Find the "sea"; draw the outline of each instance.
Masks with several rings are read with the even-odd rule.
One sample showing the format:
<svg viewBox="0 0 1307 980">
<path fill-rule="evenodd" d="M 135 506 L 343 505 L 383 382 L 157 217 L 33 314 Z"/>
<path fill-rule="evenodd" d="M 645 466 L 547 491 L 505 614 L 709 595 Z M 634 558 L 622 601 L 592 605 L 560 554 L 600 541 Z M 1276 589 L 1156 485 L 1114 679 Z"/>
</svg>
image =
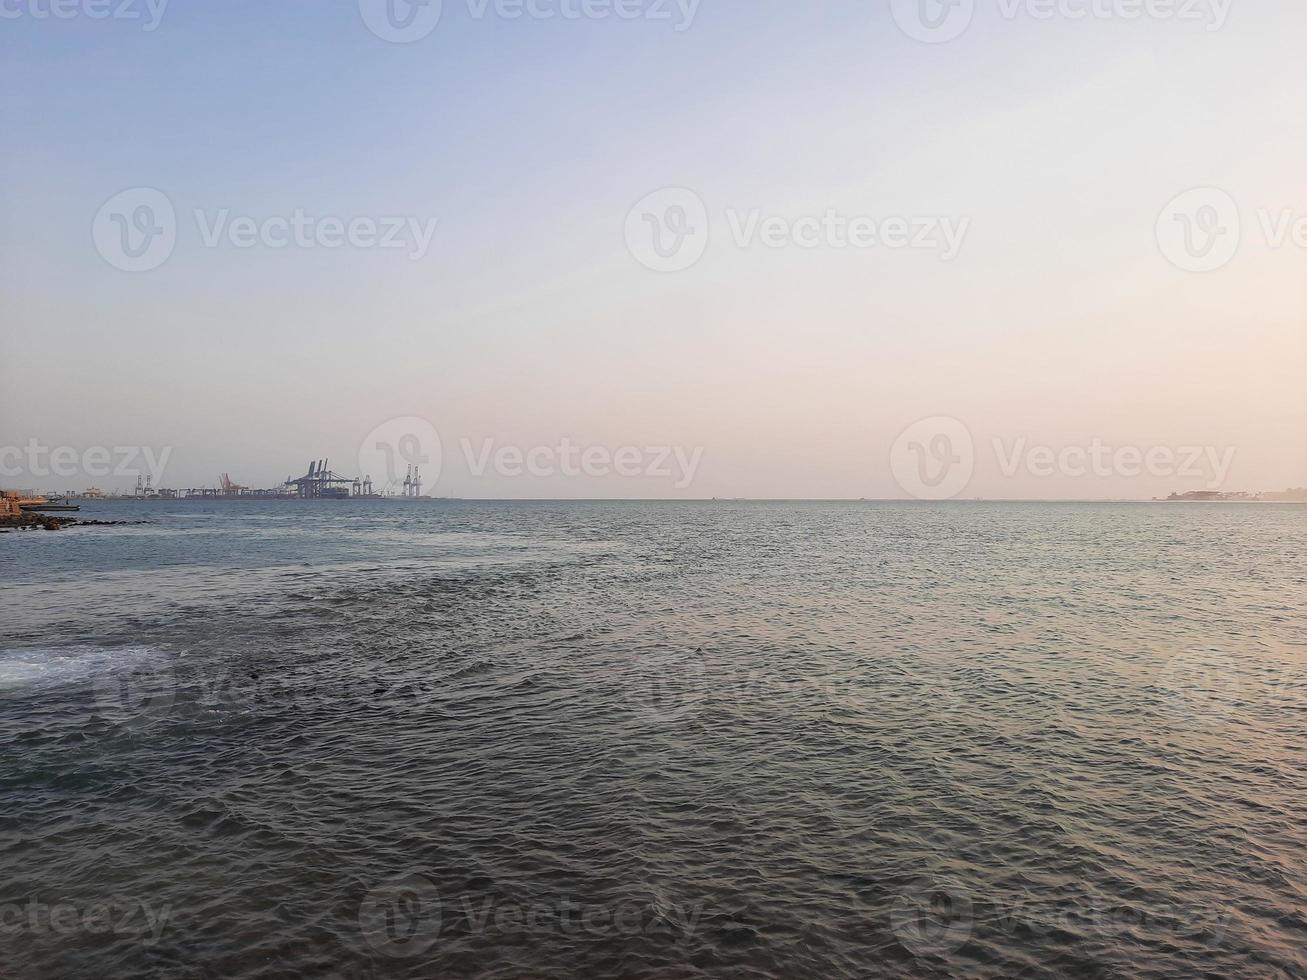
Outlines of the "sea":
<svg viewBox="0 0 1307 980">
<path fill-rule="evenodd" d="M 144 523 L 0 534 L 0 976 L 26 978 L 488 977 L 493 978 L 1307 978 L 1307 505 L 927 502 L 512 502 L 361 500 L 86 503 L 78 517 Z"/>
</svg>

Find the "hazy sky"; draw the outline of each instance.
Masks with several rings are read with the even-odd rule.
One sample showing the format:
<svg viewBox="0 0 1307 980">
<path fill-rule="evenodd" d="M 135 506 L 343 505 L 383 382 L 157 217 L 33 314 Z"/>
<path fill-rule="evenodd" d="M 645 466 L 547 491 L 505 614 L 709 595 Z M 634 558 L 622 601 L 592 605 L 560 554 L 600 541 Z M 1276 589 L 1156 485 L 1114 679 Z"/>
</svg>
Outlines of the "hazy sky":
<svg viewBox="0 0 1307 980">
<path fill-rule="evenodd" d="M 1307 6 L 1299 0 L 1028 0 L 976 0 L 967 30 L 943 44 L 911 38 L 915 1 L 623 1 L 631 18 L 578 16 L 582 0 L 534 0 L 531 8 L 446 0 L 433 30 L 404 44 L 379 36 L 432 13 L 398 3 L 392 22 L 369 0 L 126 1 L 139 19 L 97 18 L 98 0 L 66 0 L 65 17 L 46 16 L 51 0 L 0 0 L 0 447 L 171 448 L 164 485 L 212 485 L 220 474 L 267 486 L 326 456 L 348 474 L 390 419 L 421 416 L 440 434 L 443 466 L 431 493 L 473 496 L 901 497 L 918 491 L 908 468 L 962 459 L 970 478 L 945 491 L 969 497 L 1145 497 L 1181 489 L 1307 486 Z M 124 247 L 161 228 L 176 235 L 166 260 L 145 271 L 124 271 Z M 129 488 L 134 479 L 2 475 L 4 486 Z M 566 446 L 595 450 L 585 471 L 597 474 L 626 446 L 629 475 L 566 475 Z M 176 215 L 139 211 L 139 187 L 158 191 Z M 355 242 L 329 248 L 340 232 L 322 219 L 355 225 Z M 512 450 L 534 455 L 534 474 L 515 475 Z M 1155 455 L 1137 470 L 1124 447 Z M 296 243 L 295 215 L 315 224 Z"/>
</svg>

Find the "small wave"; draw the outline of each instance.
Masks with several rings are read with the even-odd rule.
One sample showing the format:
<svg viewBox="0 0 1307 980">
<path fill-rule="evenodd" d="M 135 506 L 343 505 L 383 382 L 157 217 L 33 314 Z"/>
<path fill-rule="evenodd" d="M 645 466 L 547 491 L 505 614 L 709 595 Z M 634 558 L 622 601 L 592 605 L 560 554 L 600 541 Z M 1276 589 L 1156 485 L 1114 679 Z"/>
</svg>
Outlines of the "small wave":
<svg viewBox="0 0 1307 980">
<path fill-rule="evenodd" d="M 166 655 L 156 648 L 140 645 L 106 647 L 86 645 L 82 646 L 17 648 L 0 650 L 0 692 L 39 690 L 83 682 L 96 677 L 125 670 L 137 669 L 164 660 Z"/>
</svg>

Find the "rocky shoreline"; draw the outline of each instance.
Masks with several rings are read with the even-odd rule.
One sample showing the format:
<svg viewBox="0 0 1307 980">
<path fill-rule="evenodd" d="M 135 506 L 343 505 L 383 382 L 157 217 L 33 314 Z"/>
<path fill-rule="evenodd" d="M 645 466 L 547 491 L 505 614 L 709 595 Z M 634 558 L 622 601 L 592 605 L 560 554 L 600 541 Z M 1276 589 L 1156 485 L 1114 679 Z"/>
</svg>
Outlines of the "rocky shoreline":
<svg viewBox="0 0 1307 980">
<path fill-rule="evenodd" d="M 96 526 L 124 526 L 151 523 L 147 521 L 111 521 L 87 520 L 69 517 L 54 516 L 37 512 L 25 512 L 18 515 L 0 515 L 0 533 L 8 533 L 12 531 L 44 530 L 51 531 L 59 530 L 71 526 L 89 527 Z"/>
</svg>

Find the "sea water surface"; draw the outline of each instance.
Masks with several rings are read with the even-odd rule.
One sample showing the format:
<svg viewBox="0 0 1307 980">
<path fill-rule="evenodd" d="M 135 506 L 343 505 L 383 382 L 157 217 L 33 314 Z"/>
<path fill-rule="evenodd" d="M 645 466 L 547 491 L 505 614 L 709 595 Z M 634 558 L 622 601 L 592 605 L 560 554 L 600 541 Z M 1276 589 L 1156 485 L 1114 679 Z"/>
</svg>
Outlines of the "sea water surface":
<svg viewBox="0 0 1307 980">
<path fill-rule="evenodd" d="M 1297 505 L 759 503 L 181 502 L 90 504 L 80 516 L 150 523 L 0 536 L 0 975 L 7 977 L 1086 977 L 1307 977 L 1307 514 Z"/>
</svg>

